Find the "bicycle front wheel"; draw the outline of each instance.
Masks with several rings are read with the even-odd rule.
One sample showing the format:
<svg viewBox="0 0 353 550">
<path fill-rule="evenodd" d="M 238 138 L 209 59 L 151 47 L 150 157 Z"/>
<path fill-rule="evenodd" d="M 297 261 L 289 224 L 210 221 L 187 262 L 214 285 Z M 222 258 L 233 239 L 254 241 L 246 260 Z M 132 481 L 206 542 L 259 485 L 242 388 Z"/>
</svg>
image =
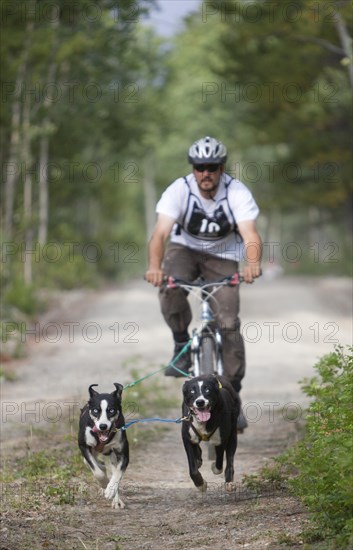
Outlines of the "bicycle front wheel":
<svg viewBox="0 0 353 550">
<path fill-rule="evenodd" d="M 212 374 L 217 372 L 217 356 L 216 351 L 215 342 L 212 336 L 204 335 L 201 340 L 200 349 L 200 366 L 201 374 Z"/>
</svg>

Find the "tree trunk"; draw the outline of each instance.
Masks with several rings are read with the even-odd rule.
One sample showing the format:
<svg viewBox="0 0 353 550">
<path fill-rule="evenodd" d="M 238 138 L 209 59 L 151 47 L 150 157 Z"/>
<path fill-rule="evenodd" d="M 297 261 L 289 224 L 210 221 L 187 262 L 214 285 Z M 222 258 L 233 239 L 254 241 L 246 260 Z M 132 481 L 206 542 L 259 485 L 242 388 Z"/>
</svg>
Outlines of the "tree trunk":
<svg viewBox="0 0 353 550">
<path fill-rule="evenodd" d="M 48 174 L 47 170 L 49 155 L 49 137 L 45 135 L 41 137 L 40 144 L 39 171 L 39 216 L 38 239 L 39 245 L 42 246 L 46 244 L 47 240 L 48 228 L 49 206 L 48 179 Z"/>
<path fill-rule="evenodd" d="M 30 169 L 32 165 L 33 161 L 31 153 L 30 115 L 30 100 L 27 95 L 26 98 L 23 110 L 23 122 L 22 127 L 23 131 L 22 150 L 22 158 L 26 167 L 24 185 L 24 200 L 23 213 L 25 241 L 24 244 L 25 253 L 24 258 L 24 280 L 27 285 L 31 284 L 33 279 L 32 272 L 32 249 L 33 245 L 32 208 L 32 175 Z M 31 252 L 28 255 L 26 252 L 27 250 Z"/>
<path fill-rule="evenodd" d="M 22 64 L 19 70 L 18 76 L 16 80 L 16 93 L 15 91 L 16 98 L 12 106 L 11 130 L 9 154 L 9 159 L 6 167 L 5 194 L 4 234 L 6 239 L 11 240 L 13 231 L 13 215 L 15 191 L 20 171 L 19 155 L 20 133 L 21 106 L 20 97 L 20 91 L 24 80 L 25 64 Z"/>
<path fill-rule="evenodd" d="M 13 215 L 16 186 L 20 173 L 20 135 L 21 113 L 21 94 L 25 78 L 28 57 L 28 53 L 34 27 L 33 21 L 28 21 L 26 29 L 26 43 L 24 49 L 23 59 L 19 67 L 15 84 L 14 99 L 12 106 L 11 129 L 9 152 L 9 159 L 7 165 L 5 184 L 4 183 L 5 197 L 4 232 L 5 238 L 11 240 L 13 232 Z"/>
<path fill-rule="evenodd" d="M 49 145 L 49 137 L 51 132 L 50 127 L 50 121 L 48 113 L 51 103 L 52 98 L 49 93 L 44 99 L 44 106 L 47 112 L 42 125 L 43 133 L 40 140 L 39 178 L 39 216 L 38 241 L 40 246 L 46 245 L 47 240 L 49 216 L 49 200 L 48 177 Z M 54 58 L 59 43 L 59 39 L 57 30 L 59 25 L 59 18 L 55 17 L 56 13 L 56 6 L 53 6 L 53 17 L 51 18 L 54 35 L 52 49 L 52 54 Z M 57 65 L 56 61 L 52 61 L 49 65 L 47 77 L 47 83 L 52 83 L 55 79 L 57 69 Z"/>
</svg>

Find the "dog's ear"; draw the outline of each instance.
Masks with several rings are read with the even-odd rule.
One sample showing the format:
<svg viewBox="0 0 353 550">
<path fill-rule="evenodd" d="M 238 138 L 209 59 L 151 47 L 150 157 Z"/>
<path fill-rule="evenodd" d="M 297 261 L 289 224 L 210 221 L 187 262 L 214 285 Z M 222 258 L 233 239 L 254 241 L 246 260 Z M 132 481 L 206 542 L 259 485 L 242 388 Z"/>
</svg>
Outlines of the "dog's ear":
<svg viewBox="0 0 353 550">
<path fill-rule="evenodd" d="M 114 383 L 114 385 L 116 388 L 117 389 L 113 392 L 111 393 L 116 393 L 119 398 L 120 398 L 123 390 L 123 385 L 118 383 Z"/>
<path fill-rule="evenodd" d="M 93 385 L 89 386 L 89 393 L 91 398 L 93 398 L 95 394 L 96 395 L 99 393 L 97 392 L 92 388 L 98 386 L 98 384 L 91 384 Z"/>
</svg>

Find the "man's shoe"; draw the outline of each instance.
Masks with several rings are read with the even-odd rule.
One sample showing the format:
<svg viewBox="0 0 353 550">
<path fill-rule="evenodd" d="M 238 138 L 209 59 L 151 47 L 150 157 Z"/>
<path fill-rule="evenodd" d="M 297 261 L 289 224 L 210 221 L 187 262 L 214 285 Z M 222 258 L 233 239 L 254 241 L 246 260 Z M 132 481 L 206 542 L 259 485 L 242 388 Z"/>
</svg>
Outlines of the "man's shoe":
<svg viewBox="0 0 353 550">
<path fill-rule="evenodd" d="M 189 374 L 189 370 L 191 367 L 191 356 L 190 345 L 181 355 L 181 352 L 188 342 L 183 343 L 176 343 L 173 357 L 169 365 L 165 371 L 165 376 L 182 377 Z"/>
<path fill-rule="evenodd" d="M 248 426 L 248 423 L 241 406 L 239 415 L 237 419 L 237 432 L 241 435 Z"/>
</svg>

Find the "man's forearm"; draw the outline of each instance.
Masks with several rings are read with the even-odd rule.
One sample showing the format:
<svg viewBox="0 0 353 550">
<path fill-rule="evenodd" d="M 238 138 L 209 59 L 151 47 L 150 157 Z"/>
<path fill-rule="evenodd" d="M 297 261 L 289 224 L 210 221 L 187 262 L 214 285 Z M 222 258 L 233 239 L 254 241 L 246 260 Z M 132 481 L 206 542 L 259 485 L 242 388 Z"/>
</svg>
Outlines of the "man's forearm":
<svg viewBox="0 0 353 550">
<path fill-rule="evenodd" d="M 253 234 L 248 236 L 246 240 L 244 240 L 245 254 L 245 259 L 248 264 L 260 264 L 262 255 L 262 244 L 261 239 L 258 233 L 254 232 Z"/>
<path fill-rule="evenodd" d="M 165 245 L 163 240 L 160 238 L 153 235 L 149 243 L 148 250 L 148 266 L 149 270 L 160 270 L 163 261 Z"/>
</svg>

